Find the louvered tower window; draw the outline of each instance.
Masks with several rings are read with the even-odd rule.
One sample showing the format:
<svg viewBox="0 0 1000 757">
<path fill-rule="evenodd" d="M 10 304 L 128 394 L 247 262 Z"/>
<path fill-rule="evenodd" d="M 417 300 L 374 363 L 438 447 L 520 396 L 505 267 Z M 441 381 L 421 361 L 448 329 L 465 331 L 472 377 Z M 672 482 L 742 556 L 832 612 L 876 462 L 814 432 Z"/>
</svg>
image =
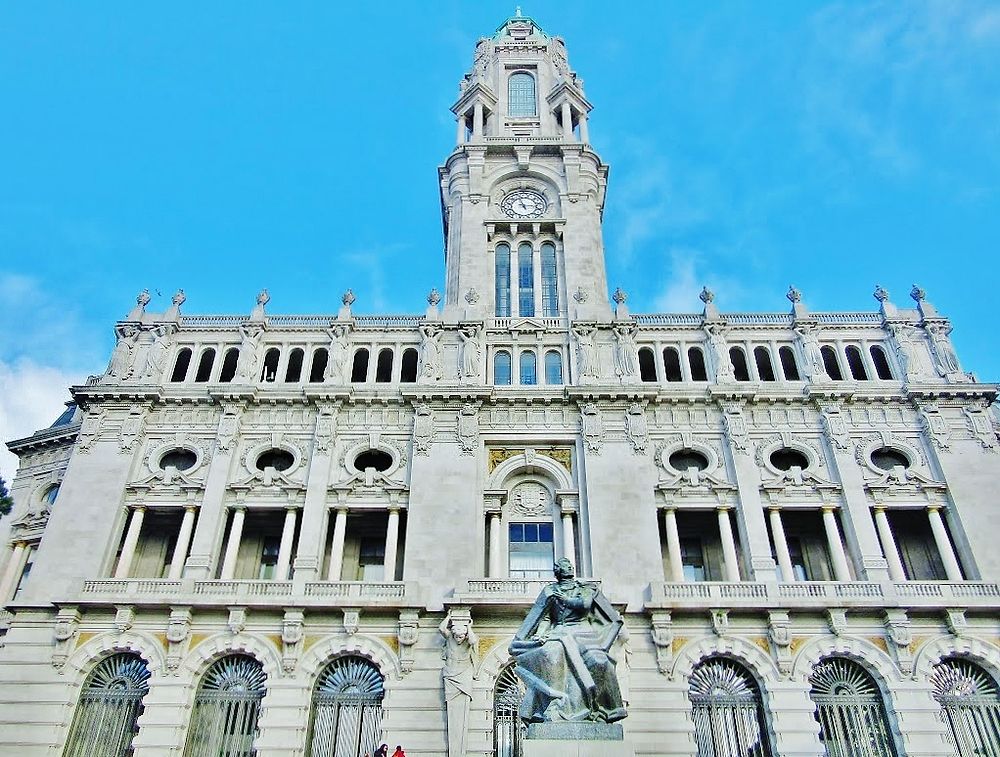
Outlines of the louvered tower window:
<svg viewBox="0 0 1000 757">
<path fill-rule="evenodd" d="M 311 757 L 359 757 L 373 754 L 379 746 L 382 736 L 382 704 L 384 696 L 384 680 L 378 668 L 368 660 L 353 655 L 334 659 L 320 675 L 313 697 L 309 748 L 307 754 Z"/>
<path fill-rule="evenodd" d="M 534 77 L 527 73 L 519 72 L 511 75 L 508 80 L 508 111 L 510 116 L 515 118 L 536 116 L 536 90 Z"/>
<path fill-rule="evenodd" d="M 265 693 L 266 676 L 260 663 L 247 655 L 231 655 L 216 661 L 206 672 L 196 695 L 184 755 L 188 757 L 255 757 L 257 753 L 254 744 L 262 699 Z"/>
<path fill-rule="evenodd" d="M 810 696 L 817 708 L 816 716 L 820 724 L 820 737 L 828 757 L 897 757 L 882 696 L 874 680 L 859 664 L 847 659 L 835 657 L 818 662 L 810 678 Z"/>
<path fill-rule="evenodd" d="M 772 753 L 769 743 L 762 699 L 759 688 L 749 672 L 742 666 L 728 659 L 714 658 L 697 665 L 690 678 L 689 695 L 692 706 L 698 757 L 770 757 Z"/>
<path fill-rule="evenodd" d="M 942 708 L 942 717 L 948 726 L 954 747 L 959 757 L 977 757 L 981 755 L 1000 755 L 1000 691 L 995 680 L 981 668 L 968 660 L 951 658 L 944 660 L 935 666 L 931 678 L 934 696 Z"/>
<path fill-rule="evenodd" d="M 133 752 L 131 744 L 137 729 L 137 720 L 143 709 L 142 700 L 148 690 L 149 672 L 143 660 L 135 654 L 122 653 L 110 656 L 97 665 L 86 680 L 66 743 L 63 757 L 130 757 Z"/>
<path fill-rule="evenodd" d="M 522 743 L 524 727 L 518 713 L 519 707 L 525 693 L 524 685 L 515 673 L 513 663 L 503 669 L 497 679 L 494 690 L 494 757 L 519 757 L 523 754 Z"/>
</svg>

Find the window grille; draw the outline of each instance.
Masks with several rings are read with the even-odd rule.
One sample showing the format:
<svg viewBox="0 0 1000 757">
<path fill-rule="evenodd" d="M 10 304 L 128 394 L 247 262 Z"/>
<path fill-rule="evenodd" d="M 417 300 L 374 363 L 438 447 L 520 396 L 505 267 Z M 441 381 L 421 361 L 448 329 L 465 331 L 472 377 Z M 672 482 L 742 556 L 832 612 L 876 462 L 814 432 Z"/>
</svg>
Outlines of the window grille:
<svg viewBox="0 0 1000 757">
<path fill-rule="evenodd" d="M 382 737 L 382 703 L 384 696 L 384 682 L 381 674 L 375 665 L 361 657 L 347 656 L 332 661 L 320 676 L 313 697 L 309 757 L 356 757 L 373 754 L 378 747 Z"/>
<path fill-rule="evenodd" d="M 84 685 L 67 740 L 63 757 L 130 757 L 132 753 L 131 743 L 137 730 L 137 720 L 142 711 L 142 700 L 148 690 L 149 671 L 141 658 L 134 654 L 123 653 L 110 656 L 96 666 Z"/>
<path fill-rule="evenodd" d="M 531 117 L 536 115 L 536 103 L 535 80 L 533 76 L 527 73 L 519 72 L 511 75 L 508 80 L 508 111 L 510 116 L 515 118 L 524 117 Z"/>
<path fill-rule="evenodd" d="M 494 361 L 494 385 L 510 385 L 512 378 L 511 354 L 505 351 L 500 351 L 495 354 Z"/>
<path fill-rule="evenodd" d="M 495 254 L 495 313 L 497 317 L 509 317 L 511 313 L 510 288 L 511 283 L 510 274 L 510 247 L 506 244 L 501 244 L 496 247 Z"/>
<path fill-rule="evenodd" d="M 768 757 L 772 754 L 768 741 L 762 698 L 758 687 L 748 671 L 736 662 L 720 658 L 713 658 L 698 665 L 692 674 L 689 683 L 689 694 L 692 706 L 698 757 Z"/>
<path fill-rule="evenodd" d="M 254 744 L 262 699 L 265 693 L 266 675 L 259 661 L 244 655 L 231 655 L 218 660 L 206 672 L 196 696 L 184 754 L 187 757 L 255 757 L 257 753 Z"/>
<path fill-rule="evenodd" d="M 810 696 L 817 708 L 816 716 L 820 724 L 820 737 L 828 757 L 897 757 L 882 697 L 873 678 L 858 663 L 842 658 L 831 658 L 817 663 L 810 677 Z"/>
<path fill-rule="evenodd" d="M 544 359 L 544 364 L 546 384 L 553 385 L 557 385 L 562 384 L 562 359 L 560 353 L 556 351 L 546 351 Z"/>
<path fill-rule="evenodd" d="M 519 362 L 520 385 L 534 385 L 537 383 L 536 362 L 536 357 L 534 352 L 528 351 L 524 351 L 520 353 Z"/>
<path fill-rule="evenodd" d="M 558 289 L 556 255 L 555 246 L 550 243 L 543 243 L 541 250 L 542 298 L 543 317 L 555 317 L 559 315 Z"/>
<path fill-rule="evenodd" d="M 966 660 L 952 658 L 944 660 L 935 666 L 930 678 L 935 698 L 942 707 L 941 716 L 948 725 L 953 744 L 959 757 L 974 757 L 1000 754 L 1000 691 L 995 681 L 980 667 Z"/>
<path fill-rule="evenodd" d="M 519 317 L 535 317 L 534 288 L 533 250 L 529 243 L 522 243 L 518 249 L 518 277 L 519 299 Z"/>
<path fill-rule="evenodd" d="M 504 668 L 499 675 L 494 690 L 494 757 L 521 757 L 524 726 L 518 714 L 519 707 L 525 693 L 524 685 L 515 673 L 513 663 Z"/>
</svg>

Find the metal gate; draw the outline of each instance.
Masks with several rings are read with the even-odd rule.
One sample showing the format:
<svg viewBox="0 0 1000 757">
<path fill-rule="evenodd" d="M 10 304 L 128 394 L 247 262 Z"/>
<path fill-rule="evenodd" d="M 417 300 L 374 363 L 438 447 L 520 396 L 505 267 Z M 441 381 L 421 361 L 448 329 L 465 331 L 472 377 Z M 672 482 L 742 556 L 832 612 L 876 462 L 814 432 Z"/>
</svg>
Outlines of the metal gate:
<svg viewBox="0 0 1000 757">
<path fill-rule="evenodd" d="M 935 698 L 941 705 L 943 718 L 949 728 L 952 740 L 959 757 L 979 757 L 983 755 L 1000 755 L 1000 693 L 996 682 L 982 669 L 968 660 L 951 658 L 942 661 L 935 666 L 931 679 Z"/>
<path fill-rule="evenodd" d="M 218 660 L 206 672 L 196 697 L 185 750 L 185 757 L 253 757 L 257 754 L 254 745 L 262 699 L 265 693 L 266 676 L 260 663 L 253 658 L 243 655 L 233 655 Z"/>
<path fill-rule="evenodd" d="M 313 698 L 309 757 L 360 757 L 373 754 L 381 741 L 382 702 L 384 697 L 384 681 L 377 667 L 369 661 L 360 657 L 346 656 L 332 661 L 320 676 Z"/>
<path fill-rule="evenodd" d="M 848 659 L 835 657 L 818 662 L 810 678 L 811 687 L 810 696 L 818 708 L 816 714 L 820 724 L 820 736 L 828 757 L 897 757 L 881 694 L 873 678 L 858 664 Z"/>
<path fill-rule="evenodd" d="M 498 677 L 494 690 L 494 757 L 521 757 L 524 726 L 519 716 L 518 710 L 525 693 L 524 685 L 514 672 L 514 665 L 510 664 L 502 670 Z"/>
<path fill-rule="evenodd" d="M 131 743 L 137 730 L 136 723 L 142 711 L 142 700 L 148 690 L 149 671 L 141 658 L 135 654 L 122 653 L 110 656 L 96 666 L 84 685 L 64 750 L 64 757 L 129 757 L 132 753 Z"/>
<path fill-rule="evenodd" d="M 762 700 L 758 686 L 748 671 L 740 665 L 728 659 L 714 658 L 698 665 L 692 673 L 689 683 L 689 695 L 692 705 L 698 757 L 770 757 L 771 753 L 768 740 Z"/>
</svg>

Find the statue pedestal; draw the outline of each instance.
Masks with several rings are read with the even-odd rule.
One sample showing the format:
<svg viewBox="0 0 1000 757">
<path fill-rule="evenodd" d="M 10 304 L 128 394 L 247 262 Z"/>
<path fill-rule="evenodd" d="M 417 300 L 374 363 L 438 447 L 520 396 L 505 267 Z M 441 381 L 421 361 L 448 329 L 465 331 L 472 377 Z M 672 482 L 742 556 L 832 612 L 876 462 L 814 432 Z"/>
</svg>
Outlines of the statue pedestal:
<svg viewBox="0 0 1000 757">
<path fill-rule="evenodd" d="M 620 723 L 609 724 L 605 723 L 560 721 L 562 722 L 533 723 L 528 726 L 526 737 L 522 743 L 524 757 L 634 757 L 634 750 L 632 744 L 623 738 L 623 730 Z"/>
</svg>

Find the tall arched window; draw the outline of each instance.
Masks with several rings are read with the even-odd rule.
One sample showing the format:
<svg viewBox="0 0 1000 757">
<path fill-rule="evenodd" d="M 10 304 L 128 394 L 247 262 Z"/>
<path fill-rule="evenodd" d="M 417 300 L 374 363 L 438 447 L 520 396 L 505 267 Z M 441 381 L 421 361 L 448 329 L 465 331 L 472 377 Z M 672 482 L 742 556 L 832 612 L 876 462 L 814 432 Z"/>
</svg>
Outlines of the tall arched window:
<svg viewBox="0 0 1000 757">
<path fill-rule="evenodd" d="M 665 347 L 662 354 L 665 379 L 669 382 L 681 382 L 682 376 L 679 351 L 673 347 Z"/>
<path fill-rule="evenodd" d="M 296 383 L 301 381 L 304 358 L 304 350 L 300 348 L 295 348 L 290 352 L 286 370 L 285 379 L 285 383 Z"/>
<path fill-rule="evenodd" d="M 416 382 L 418 365 L 418 353 L 416 349 L 412 348 L 407 348 L 403 353 L 401 363 L 401 370 L 400 381 L 403 383 L 412 383 Z"/>
<path fill-rule="evenodd" d="M 860 350 L 855 346 L 852 345 L 847 347 L 845 351 L 848 365 L 853 379 L 858 380 L 867 380 L 868 376 L 864 364 Z"/>
<path fill-rule="evenodd" d="M 384 696 L 384 680 L 378 668 L 368 660 L 354 656 L 344 656 L 331 661 L 320 675 L 313 695 L 309 747 L 306 753 L 311 757 L 357 757 L 374 754 L 382 738 L 382 703 Z"/>
<path fill-rule="evenodd" d="M 691 701 L 698 757 L 771 757 L 762 697 L 758 685 L 749 672 L 741 665 L 725 658 L 712 658 L 699 664 L 693 671 L 689 681 L 689 696 Z"/>
<path fill-rule="evenodd" d="M 200 357 L 195 379 L 196 382 L 202 383 L 210 380 L 212 370 L 216 354 L 215 348 L 207 348 L 202 353 Z"/>
<path fill-rule="evenodd" d="M 510 75 L 508 82 L 508 115 L 515 118 L 522 117 L 531 117 L 536 115 L 536 96 L 535 79 L 530 73 L 518 72 Z"/>
<path fill-rule="evenodd" d="M 239 352 L 239 348 L 235 347 L 231 347 L 226 352 L 224 358 L 222 367 L 218 381 L 225 383 L 231 382 L 235 376 L 238 362 Z"/>
<path fill-rule="evenodd" d="M 386 383 L 391 381 L 394 355 L 392 348 L 383 348 L 378 354 L 376 369 L 376 382 L 381 383 Z"/>
<path fill-rule="evenodd" d="M 520 353 L 519 360 L 519 376 L 521 385 L 534 385 L 537 383 L 536 360 L 535 352 L 525 350 Z"/>
<path fill-rule="evenodd" d="M 845 658 L 832 657 L 820 661 L 814 668 L 810 678 L 810 696 L 816 706 L 816 717 L 820 724 L 820 737 L 828 757 L 897 757 L 882 696 L 874 679 L 857 663 Z"/>
<path fill-rule="evenodd" d="M 547 242 L 542 244 L 541 251 L 542 297 L 542 315 L 546 317 L 555 317 L 559 315 L 558 285 L 557 275 L 556 252 L 554 244 Z"/>
<path fill-rule="evenodd" d="M 640 378 L 642 382 L 657 382 L 655 360 L 653 350 L 647 347 L 643 347 L 638 352 L 638 357 Z"/>
<path fill-rule="evenodd" d="M 367 377 L 369 358 L 369 352 L 367 348 L 360 348 L 355 353 L 353 359 L 351 381 L 355 383 L 365 382 Z"/>
<path fill-rule="evenodd" d="M 951 658 L 943 660 L 935 666 L 930 678 L 935 698 L 942 707 L 942 715 L 950 730 L 953 742 L 959 757 L 974 757 L 1000 754 L 1000 691 L 995 680 L 976 664 L 964 659 Z"/>
<path fill-rule="evenodd" d="M 498 676 L 494 689 L 493 703 L 494 737 L 494 753 L 496 757 L 521 757 L 522 753 L 523 725 L 518 713 L 519 707 L 525 693 L 524 685 L 515 673 L 513 664 L 505 667 Z"/>
<path fill-rule="evenodd" d="M 688 360 L 692 381 L 708 381 L 707 374 L 703 350 L 698 347 L 690 347 L 688 350 Z"/>
<path fill-rule="evenodd" d="M 821 354 L 826 372 L 832 380 L 843 380 L 843 376 L 835 350 L 830 345 L 825 345 L 821 347 Z"/>
<path fill-rule="evenodd" d="M 280 356 L 280 352 L 278 348 L 271 348 L 266 351 L 260 376 L 260 380 L 264 382 L 272 382 L 276 381 L 277 375 L 278 364 Z"/>
<path fill-rule="evenodd" d="M 500 317 L 509 317 L 511 313 L 510 293 L 511 289 L 511 278 L 510 274 L 511 264 L 511 253 L 510 246 L 506 244 L 498 244 L 495 250 L 495 316 Z"/>
<path fill-rule="evenodd" d="M 327 348 L 318 348 L 313 352 L 309 378 L 309 383 L 321 383 L 324 381 L 329 359 L 329 353 Z"/>
<path fill-rule="evenodd" d="M 184 753 L 184 757 L 217 757 L 222 754 L 231 757 L 255 757 L 254 745 L 261 702 L 265 692 L 266 676 L 260 663 L 248 655 L 231 655 L 220 659 L 211 665 L 205 673 L 196 695 Z"/>
<path fill-rule="evenodd" d="M 783 346 L 779 348 L 779 358 L 782 368 L 783 374 L 785 379 L 791 381 L 796 381 L 800 380 L 800 375 L 797 366 L 796 360 L 792 348 L 788 346 Z"/>
<path fill-rule="evenodd" d="M 730 348 L 729 352 L 730 360 L 734 370 L 734 376 L 737 381 L 749 381 L 750 377 L 746 355 L 742 347 L 735 346 Z"/>
<path fill-rule="evenodd" d="M 535 317 L 533 251 L 531 244 L 525 242 L 519 245 L 518 252 L 518 273 L 519 307 L 518 314 L 522 317 Z"/>
<path fill-rule="evenodd" d="M 554 350 L 550 350 L 545 353 L 544 361 L 545 377 L 546 384 L 553 385 L 557 385 L 562 384 L 562 359 L 560 353 Z"/>
<path fill-rule="evenodd" d="M 137 730 L 137 720 L 143 709 L 142 700 L 148 690 L 149 672 L 144 662 L 138 655 L 127 653 L 113 654 L 98 664 L 88 677 L 82 691 L 66 743 L 63 757 L 125 757 L 131 754 L 131 743 Z"/>
<path fill-rule="evenodd" d="M 192 357 L 192 350 L 185 347 L 178 352 L 171 376 L 171 382 L 184 382 Z"/>
<path fill-rule="evenodd" d="M 759 378 L 762 381 L 772 382 L 776 379 L 769 349 L 762 346 L 757 346 L 753 351 L 754 358 Z"/>
<path fill-rule="evenodd" d="M 512 371 L 511 356 L 509 352 L 503 351 L 498 351 L 494 357 L 494 385 L 510 385 L 512 378 Z"/>
<path fill-rule="evenodd" d="M 893 376 L 886 354 L 882 347 L 878 345 L 872 345 L 870 348 L 870 353 L 877 375 L 880 380 L 892 380 Z"/>
</svg>

